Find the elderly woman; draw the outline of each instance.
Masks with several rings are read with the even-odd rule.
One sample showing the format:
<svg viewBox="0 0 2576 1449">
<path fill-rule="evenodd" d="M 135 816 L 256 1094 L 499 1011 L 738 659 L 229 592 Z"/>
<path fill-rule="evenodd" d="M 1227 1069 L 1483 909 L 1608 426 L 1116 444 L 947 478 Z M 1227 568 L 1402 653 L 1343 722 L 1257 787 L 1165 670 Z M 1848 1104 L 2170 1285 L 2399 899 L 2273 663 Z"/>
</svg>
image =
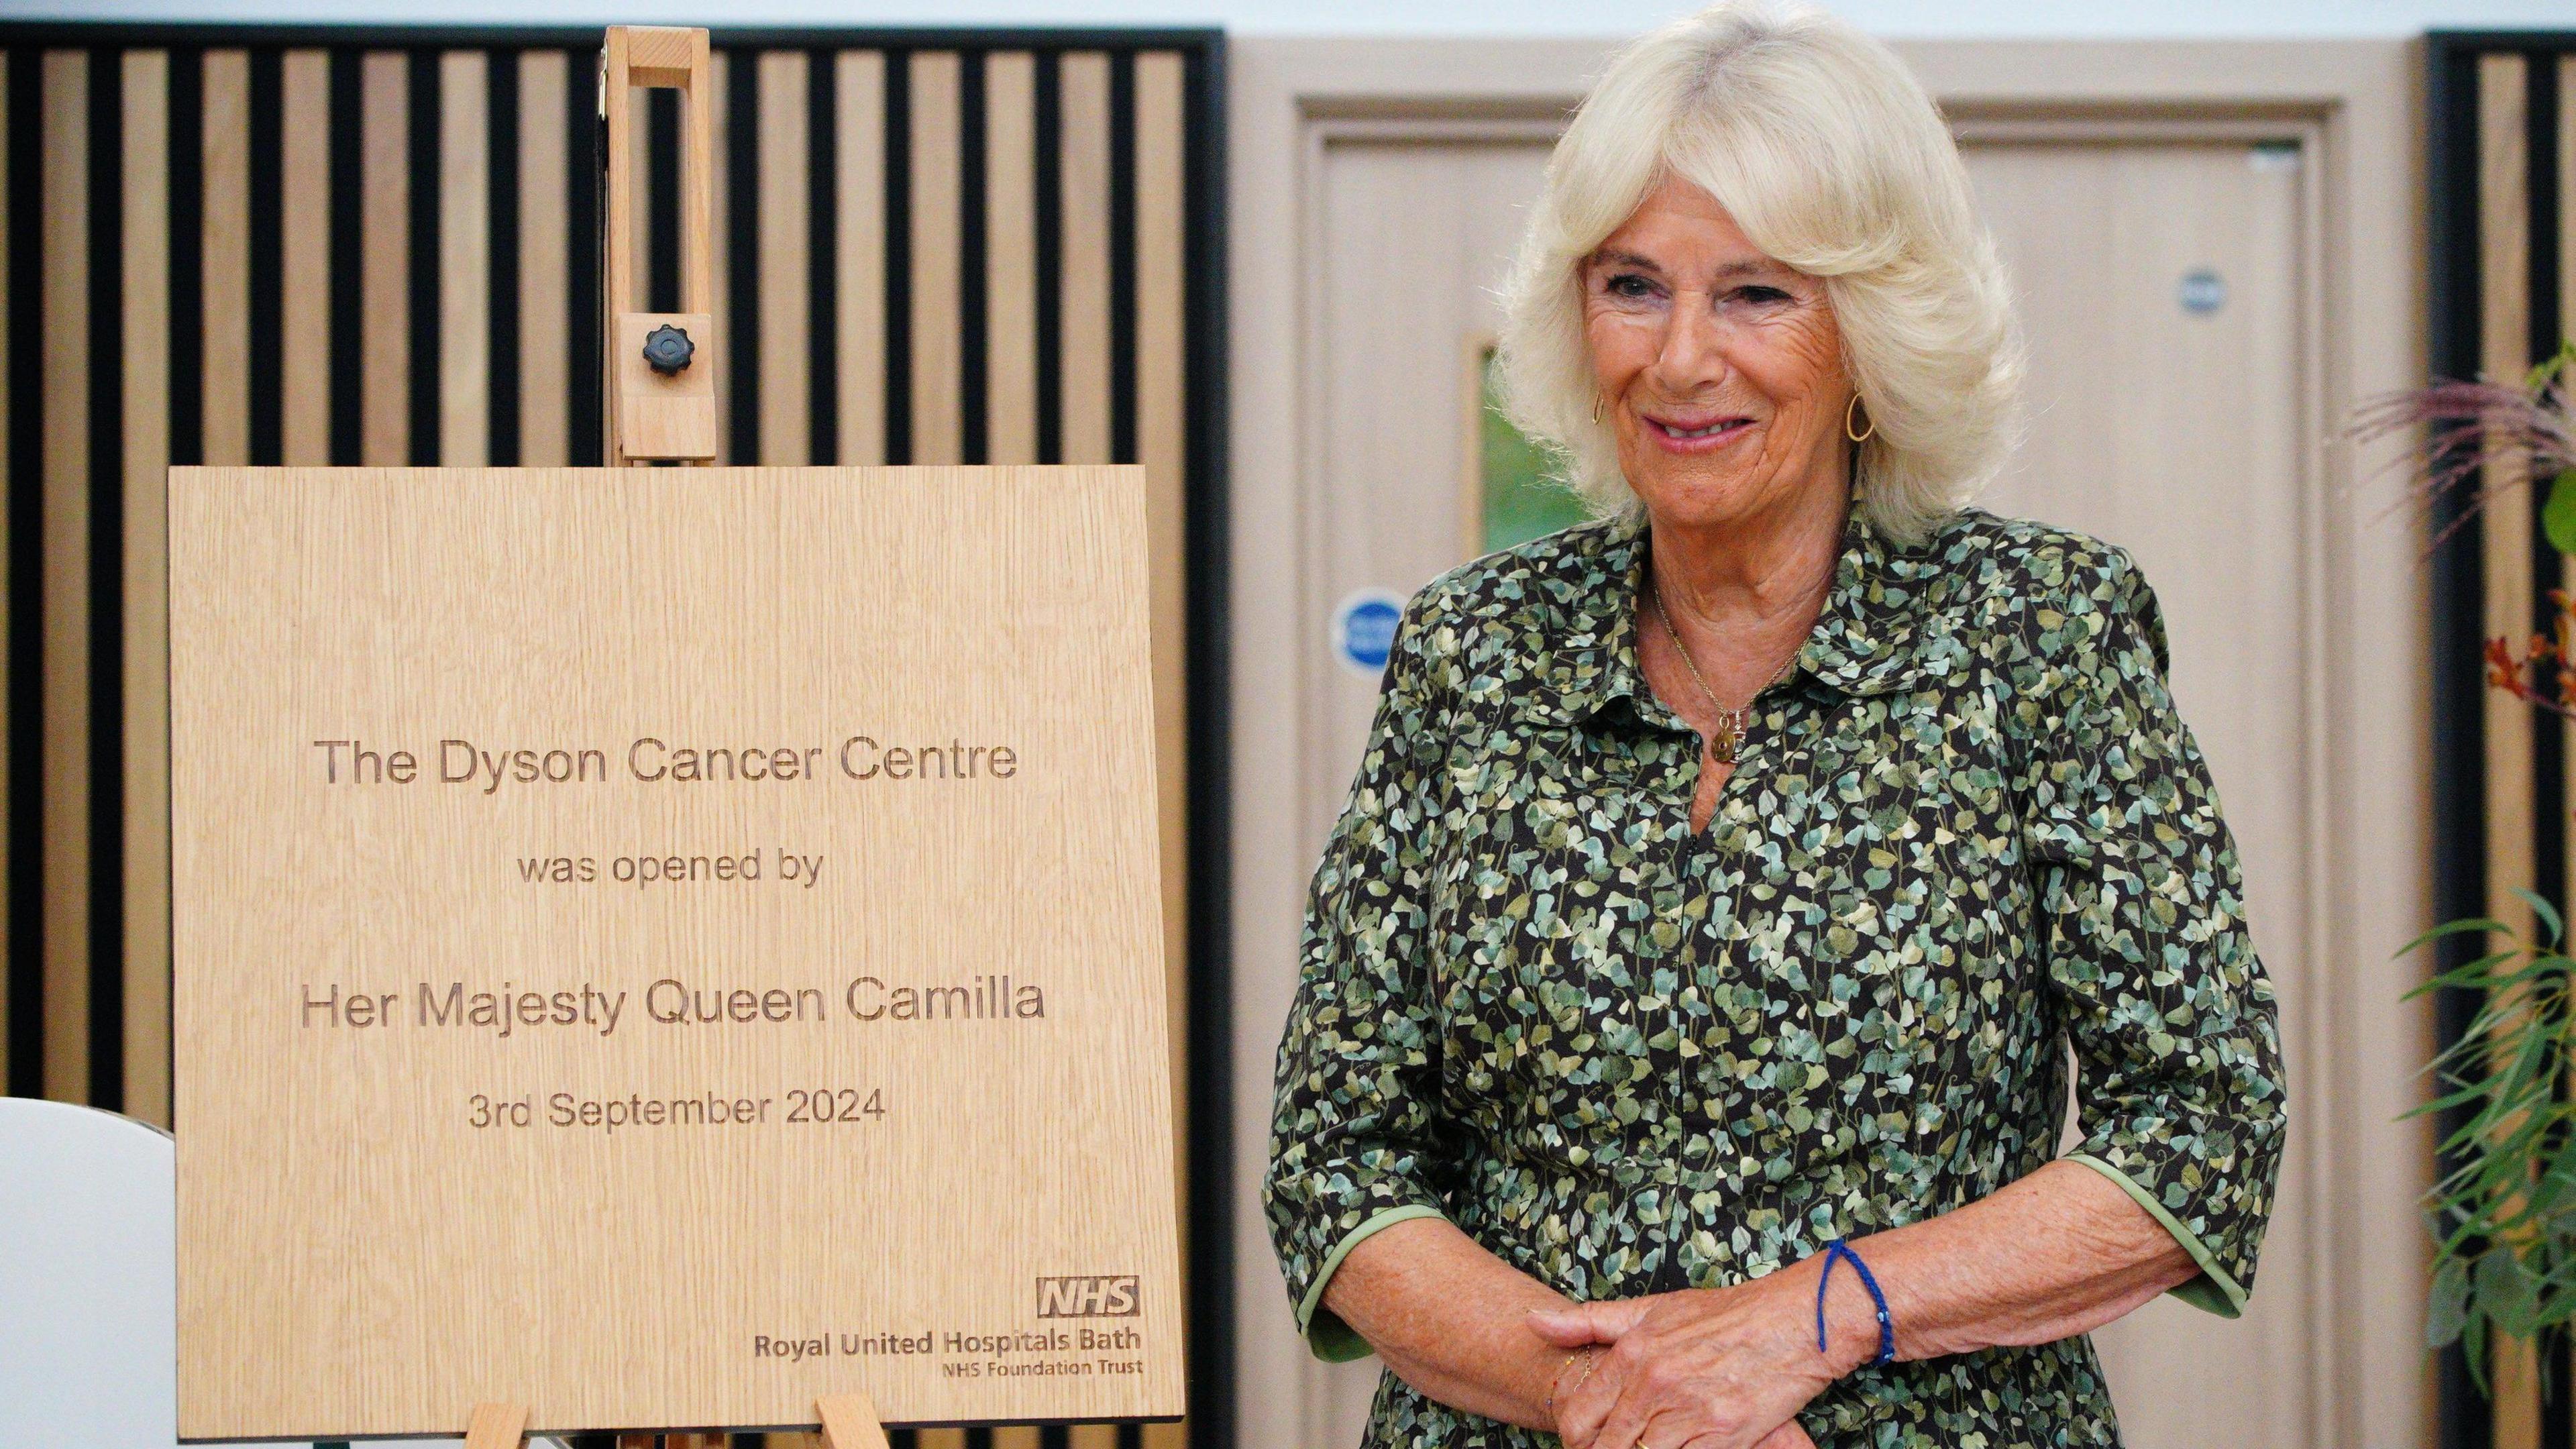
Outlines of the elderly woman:
<svg viewBox="0 0 2576 1449">
<path fill-rule="evenodd" d="M 2272 994 L 2247 936 L 2238 863 L 2202 757 L 2170 698 L 2158 605 L 2134 562 L 2108 543 L 1959 506 L 2006 450 L 2017 355 L 2004 282 L 1943 121 L 1892 54 L 1831 18 L 1721 5 L 1621 55 L 1559 143 L 1507 302 L 1506 380 L 1522 426 L 1558 444 L 1603 519 L 1463 567 L 1423 589 L 1405 613 L 1358 778 L 1313 884 L 1299 990 L 1281 1050 L 1267 1207 L 1300 1326 L 1320 1356 L 1386 1360 L 1367 1444 L 1689 1449 L 2113 1444 L 2118 1430 L 2088 1332 L 2165 1292 L 2229 1317 L 2245 1302 L 2283 1148 L 2283 1089 Z M 2081 1140 L 2060 1153 L 2072 1058 Z"/>
</svg>

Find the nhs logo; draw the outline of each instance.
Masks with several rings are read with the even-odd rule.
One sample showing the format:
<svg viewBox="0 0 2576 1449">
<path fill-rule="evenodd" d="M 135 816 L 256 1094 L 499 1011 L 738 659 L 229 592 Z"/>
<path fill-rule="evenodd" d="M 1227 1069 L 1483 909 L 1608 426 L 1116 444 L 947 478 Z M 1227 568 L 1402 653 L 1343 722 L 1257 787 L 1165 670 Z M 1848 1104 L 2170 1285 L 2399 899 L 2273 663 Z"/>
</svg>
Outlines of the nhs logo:
<svg viewBox="0 0 2576 1449">
<path fill-rule="evenodd" d="M 1140 1315 L 1138 1275 L 1095 1275 L 1036 1278 L 1038 1318 L 1132 1317 Z"/>
</svg>

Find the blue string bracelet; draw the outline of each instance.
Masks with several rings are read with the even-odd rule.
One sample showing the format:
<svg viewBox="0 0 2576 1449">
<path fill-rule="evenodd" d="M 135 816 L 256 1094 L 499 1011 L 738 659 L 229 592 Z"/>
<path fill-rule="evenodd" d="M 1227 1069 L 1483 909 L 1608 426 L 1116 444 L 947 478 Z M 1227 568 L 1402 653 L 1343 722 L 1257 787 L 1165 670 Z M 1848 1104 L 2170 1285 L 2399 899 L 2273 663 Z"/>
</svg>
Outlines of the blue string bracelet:
<svg viewBox="0 0 2576 1449">
<path fill-rule="evenodd" d="M 1828 1350 L 1825 1297 L 1837 1259 L 1848 1260 L 1874 1303 L 1879 1333 L 1879 1349 L 1873 1363 L 1880 1366 L 1892 1363 L 1895 1357 L 1892 1322 L 1886 1299 L 1870 1270 L 1860 1257 L 1844 1240 L 1838 1238 L 1829 1242 L 1823 1251 L 1824 1267 L 1819 1281 L 1816 1312 L 1818 1349 L 1821 1354 Z"/>
</svg>

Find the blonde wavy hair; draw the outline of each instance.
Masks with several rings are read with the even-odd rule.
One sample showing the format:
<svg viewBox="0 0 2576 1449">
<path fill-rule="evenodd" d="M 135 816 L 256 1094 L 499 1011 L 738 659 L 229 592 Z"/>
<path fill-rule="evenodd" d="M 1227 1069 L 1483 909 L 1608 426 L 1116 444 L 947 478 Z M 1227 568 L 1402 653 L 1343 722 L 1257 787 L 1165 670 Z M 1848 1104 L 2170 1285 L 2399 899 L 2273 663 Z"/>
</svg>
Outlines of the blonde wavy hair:
<svg viewBox="0 0 2576 1449">
<path fill-rule="evenodd" d="M 1640 506 L 1619 469 L 1612 429 L 1594 416 L 1598 391 L 1584 330 L 1581 265 L 1666 176 L 1682 178 L 1709 192 L 1762 252 L 1823 282 L 1843 338 L 1845 368 L 1876 431 L 1858 447 L 1856 509 L 1885 534 L 1916 541 L 1995 472 L 2016 440 L 2015 404 L 2024 356 L 2005 274 L 1990 238 L 1975 217 L 1959 151 L 1931 99 L 1889 48 L 1821 11 L 1729 0 L 1647 35 L 1616 56 L 1560 141 L 1505 291 L 1499 362 L 1504 407 L 1516 426 L 1560 454 L 1564 480 L 1600 515 L 1622 514 Z"/>
</svg>

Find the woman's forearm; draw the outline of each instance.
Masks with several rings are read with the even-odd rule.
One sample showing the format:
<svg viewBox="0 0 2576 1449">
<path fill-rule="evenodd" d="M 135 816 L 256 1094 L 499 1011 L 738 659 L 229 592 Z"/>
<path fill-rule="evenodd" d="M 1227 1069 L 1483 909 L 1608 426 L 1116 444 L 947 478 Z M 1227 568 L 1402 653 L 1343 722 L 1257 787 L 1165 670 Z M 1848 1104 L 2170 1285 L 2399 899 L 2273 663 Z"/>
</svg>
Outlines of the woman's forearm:
<svg viewBox="0 0 2576 1449">
<path fill-rule="evenodd" d="M 1888 1298 L 1897 1354 L 1909 1359 L 2051 1342 L 2096 1329 L 2192 1278 L 2199 1270 L 2188 1252 L 2117 1184 L 2080 1162 L 2055 1162 L 1979 1201 L 1932 1219 L 1852 1241 Z M 1874 1358 L 1878 1337 L 1873 1304 L 1848 1266 L 1837 1268 L 1829 1301 L 1832 1353 L 1841 1368 Z"/>
<path fill-rule="evenodd" d="M 1398 1377 L 1432 1399 L 1472 1413 L 1553 1432 L 1556 1426 L 1547 1413 L 1551 1381 L 1569 1364 L 1570 1351 L 1550 1345 L 1527 1324 L 1530 1310 L 1567 1307 L 1568 1299 L 1495 1256 L 1445 1219 L 1420 1218 L 1394 1223 L 1353 1247 L 1327 1285 L 1323 1304 L 1365 1339 Z"/>
</svg>

